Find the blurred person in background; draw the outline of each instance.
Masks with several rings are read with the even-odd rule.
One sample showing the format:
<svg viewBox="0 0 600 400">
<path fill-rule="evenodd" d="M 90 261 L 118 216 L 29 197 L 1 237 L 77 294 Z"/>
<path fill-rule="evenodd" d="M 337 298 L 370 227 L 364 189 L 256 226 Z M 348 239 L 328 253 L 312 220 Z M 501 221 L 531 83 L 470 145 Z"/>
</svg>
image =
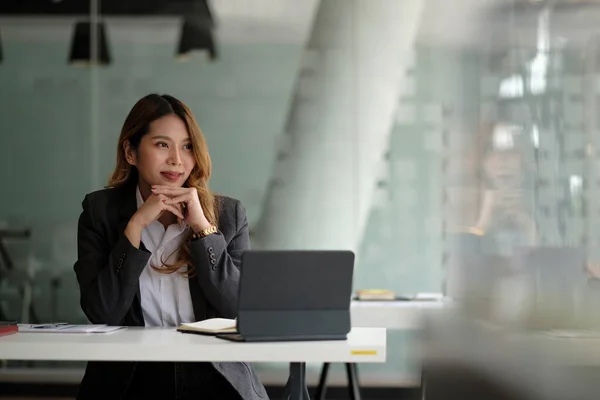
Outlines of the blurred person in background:
<svg viewBox="0 0 600 400">
<path fill-rule="evenodd" d="M 523 150 L 518 147 L 519 128 L 505 123 L 495 123 L 483 136 L 483 140 L 476 142 L 475 161 L 471 166 L 476 167 L 475 171 L 465 171 L 471 178 L 471 187 L 478 187 L 477 194 L 479 204 L 477 214 L 465 213 L 465 223 L 451 228 L 449 237 L 450 241 L 446 287 L 446 294 L 451 297 L 462 299 L 469 312 L 484 318 L 511 318 L 522 311 L 513 303 L 525 301 L 528 289 L 516 270 L 512 257 L 524 246 L 533 247 L 536 242 L 536 231 L 527 196 L 525 158 Z M 507 290 L 512 293 L 507 297 Z"/>
<path fill-rule="evenodd" d="M 491 145 L 484 159 L 483 164 L 485 174 L 484 187 L 479 217 L 474 227 L 482 232 L 489 243 L 487 247 L 493 252 L 504 255 L 511 255 L 517 246 L 534 246 L 536 242 L 536 232 L 535 223 L 531 213 L 525 186 L 525 161 L 522 151 L 517 148 L 516 137 L 518 128 L 500 122 L 494 128 L 492 135 Z"/>
</svg>

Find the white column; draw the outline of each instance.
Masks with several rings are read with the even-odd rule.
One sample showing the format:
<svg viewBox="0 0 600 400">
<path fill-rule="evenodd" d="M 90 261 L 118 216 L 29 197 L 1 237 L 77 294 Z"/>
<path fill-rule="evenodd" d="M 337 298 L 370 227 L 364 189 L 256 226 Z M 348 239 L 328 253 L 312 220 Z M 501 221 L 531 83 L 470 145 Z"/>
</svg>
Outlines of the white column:
<svg viewBox="0 0 600 400">
<path fill-rule="evenodd" d="M 274 182 L 267 199 L 261 220 L 256 229 L 257 242 L 265 249 L 345 249 L 356 250 L 364 229 L 378 174 L 379 163 L 387 147 L 397 100 L 401 94 L 403 78 L 412 53 L 412 48 L 420 19 L 422 0 L 322 0 L 315 19 L 315 23 L 308 46 L 283 141 L 285 145 L 274 173 Z"/>
</svg>

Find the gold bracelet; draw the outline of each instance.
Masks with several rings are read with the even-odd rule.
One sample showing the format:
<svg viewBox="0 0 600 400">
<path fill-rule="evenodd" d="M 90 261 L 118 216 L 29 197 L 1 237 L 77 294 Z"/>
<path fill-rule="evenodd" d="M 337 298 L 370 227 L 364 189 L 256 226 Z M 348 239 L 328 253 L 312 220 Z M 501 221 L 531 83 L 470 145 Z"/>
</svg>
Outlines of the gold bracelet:
<svg viewBox="0 0 600 400">
<path fill-rule="evenodd" d="M 217 233 L 218 229 L 215 225 L 212 225 L 208 228 L 204 229 L 199 232 L 194 232 L 192 235 L 192 240 L 200 239 L 205 237 L 211 234 Z"/>
</svg>

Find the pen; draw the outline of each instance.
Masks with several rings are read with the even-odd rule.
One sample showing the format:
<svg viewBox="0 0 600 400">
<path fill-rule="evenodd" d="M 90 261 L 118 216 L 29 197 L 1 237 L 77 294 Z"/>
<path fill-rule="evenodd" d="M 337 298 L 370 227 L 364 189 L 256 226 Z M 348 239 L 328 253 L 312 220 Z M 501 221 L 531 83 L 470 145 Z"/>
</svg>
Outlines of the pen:
<svg viewBox="0 0 600 400">
<path fill-rule="evenodd" d="M 36 329 L 55 328 L 63 325 L 67 325 L 67 323 L 55 323 L 53 324 L 43 324 L 33 325 L 32 328 Z"/>
</svg>

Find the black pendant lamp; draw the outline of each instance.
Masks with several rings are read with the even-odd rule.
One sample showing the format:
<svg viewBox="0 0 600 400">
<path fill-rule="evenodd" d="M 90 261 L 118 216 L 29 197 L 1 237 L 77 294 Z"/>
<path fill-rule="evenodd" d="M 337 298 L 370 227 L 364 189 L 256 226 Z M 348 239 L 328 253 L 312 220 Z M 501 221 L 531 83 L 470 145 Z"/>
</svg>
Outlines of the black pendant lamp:
<svg viewBox="0 0 600 400">
<path fill-rule="evenodd" d="M 106 65 L 110 64 L 111 60 L 110 54 L 108 48 L 108 41 L 105 29 L 104 23 L 77 22 L 75 27 L 71 44 L 69 62 L 73 65 L 79 65 L 88 66 L 96 63 L 98 65 Z M 96 31 L 97 54 L 95 62 L 92 59 L 92 29 L 95 25 Z"/>
<path fill-rule="evenodd" d="M 192 51 L 207 51 L 210 59 L 214 61 L 217 57 L 217 51 L 210 23 L 207 21 L 197 21 L 190 19 L 185 19 L 182 26 L 181 31 L 179 44 L 177 52 L 177 58 L 181 60 L 186 60 L 189 55 Z"/>
</svg>

